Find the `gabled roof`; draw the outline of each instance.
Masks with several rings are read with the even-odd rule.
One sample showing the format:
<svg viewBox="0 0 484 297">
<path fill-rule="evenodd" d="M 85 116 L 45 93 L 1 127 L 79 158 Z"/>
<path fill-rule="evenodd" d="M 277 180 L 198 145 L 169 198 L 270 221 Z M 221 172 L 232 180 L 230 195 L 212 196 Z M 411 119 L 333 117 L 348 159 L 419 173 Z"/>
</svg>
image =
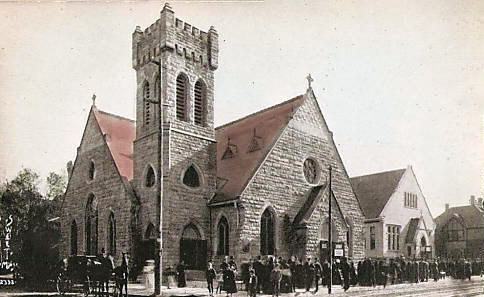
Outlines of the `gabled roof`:
<svg viewBox="0 0 484 297">
<path fill-rule="evenodd" d="M 353 189 L 367 219 L 376 218 L 380 215 L 383 209 L 394 192 L 406 170 L 405 168 L 396 170 L 361 176 L 350 178 Z"/>
<path fill-rule="evenodd" d="M 324 193 L 326 192 L 327 184 L 323 184 L 325 185 L 320 185 L 312 187 L 303 205 L 295 217 L 293 222 L 296 226 L 302 223 L 306 223 L 310 219 L 311 215 L 316 207 L 319 203 L 324 197 Z"/>
<path fill-rule="evenodd" d="M 130 180 L 133 178 L 133 141 L 135 140 L 136 134 L 135 121 L 116 115 L 105 112 L 93 107 L 93 111 L 100 128 L 105 137 L 106 142 L 109 148 L 120 175 Z"/>
<path fill-rule="evenodd" d="M 225 184 L 219 188 L 215 196 L 211 199 L 210 204 L 228 201 L 236 199 L 242 192 L 260 164 L 261 164 L 277 140 L 282 131 L 286 127 L 295 111 L 300 107 L 304 100 L 304 96 L 302 95 L 292 99 L 216 128 L 217 152 L 217 177 L 226 180 Z M 253 145 L 257 142 L 257 146 Z"/>
<path fill-rule="evenodd" d="M 413 243 L 414 241 L 415 235 L 418 229 L 420 218 L 411 218 L 409 225 L 408 231 L 407 233 L 405 242 L 408 243 Z"/>
<path fill-rule="evenodd" d="M 464 222 L 466 228 L 484 228 L 484 211 L 480 208 L 476 206 L 470 205 L 464 206 L 452 207 L 440 215 L 435 219 L 438 228 L 442 228 L 452 217 L 457 217 Z"/>
</svg>

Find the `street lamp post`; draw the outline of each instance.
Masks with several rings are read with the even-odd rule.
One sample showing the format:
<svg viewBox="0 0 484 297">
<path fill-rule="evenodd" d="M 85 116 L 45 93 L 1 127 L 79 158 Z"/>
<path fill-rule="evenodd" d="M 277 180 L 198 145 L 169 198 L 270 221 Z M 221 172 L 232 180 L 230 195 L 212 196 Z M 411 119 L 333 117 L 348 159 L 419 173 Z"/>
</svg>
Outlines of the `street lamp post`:
<svg viewBox="0 0 484 297">
<path fill-rule="evenodd" d="M 161 295 L 161 291 L 162 263 L 162 254 L 163 250 L 162 241 L 162 185 L 161 185 L 163 177 L 162 174 L 162 161 L 163 145 L 162 141 L 163 123 L 162 99 L 161 74 L 161 60 L 157 62 L 154 58 L 149 62 L 157 65 L 158 69 L 158 79 L 160 80 L 158 94 L 158 100 L 148 100 L 148 102 L 153 104 L 158 105 L 158 124 L 159 128 L 158 135 L 158 168 L 157 172 L 158 176 L 157 185 L 157 208 L 156 210 L 158 219 L 158 232 L 157 243 L 155 249 L 155 271 L 154 275 L 155 281 L 155 295 Z M 156 81 L 155 84 L 156 87 Z"/>
<path fill-rule="evenodd" d="M 328 169 L 329 171 L 328 194 L 329 198 L 328 200 L 329 202 L 329 211 L 328 232 L 328 239 L 329 259 L 330 273 L 330 277 L 328 285 L 328 294 L 331 294 L 333 266 L 332 243 L 332 202 L 331 204 L 332 196 L 332 169 L 331 164 Z"/>
</svg>

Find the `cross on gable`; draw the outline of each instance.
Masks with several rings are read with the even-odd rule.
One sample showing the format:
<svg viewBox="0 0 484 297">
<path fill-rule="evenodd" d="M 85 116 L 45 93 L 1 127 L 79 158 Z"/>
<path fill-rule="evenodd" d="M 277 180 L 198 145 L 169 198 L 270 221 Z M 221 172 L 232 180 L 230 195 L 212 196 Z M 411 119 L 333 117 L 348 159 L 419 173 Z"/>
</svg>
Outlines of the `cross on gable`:
<svg viewBox="0 0 484 297">
<path fill-rule="evenodd" d="M 314 81 L 312 77 L 311 78 L 311 74 L 307 74 L 309 75 L 305 78 L 308 80 L 308 88 L 311 88 L 311 83 Z"/>
<path fill-rule="evenodd" d="M 93 101 L 92 105 L 95 106 L 96 95 L 94 93 L 92 97 L 92 103 Z"/>
</svg>

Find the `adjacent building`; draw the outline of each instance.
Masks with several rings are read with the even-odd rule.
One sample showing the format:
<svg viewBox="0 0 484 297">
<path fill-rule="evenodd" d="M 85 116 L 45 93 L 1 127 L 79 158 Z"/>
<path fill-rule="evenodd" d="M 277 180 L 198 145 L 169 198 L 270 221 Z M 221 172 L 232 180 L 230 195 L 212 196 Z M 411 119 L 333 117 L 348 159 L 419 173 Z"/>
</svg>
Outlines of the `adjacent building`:
<svg viewBox="0 0 484 297">
<path fill-rule="evenodd" d="M 136 121 L 102 111 L 92 105 L 74 164 L 69 170 L 69 180 L 63 204 L 61 223 L 62 233 L 61 253 L 64 257 L 73 254 L 98 254 L 103 247 L 119 261 L 121 252 L 128 252 L 138 270 L 146 260 L 157 258 L 156 242 L 162 241 L 162 268 L 184 261 L 189 270 L 203 270 L 208 259 L 219 261 L 226 255 L 233 255 L 239 263 L 258 255 L 266 255 L 311 257 L 325 254 L 323 242 L 328 240 L 328 225 L 333 225 L 332 239 L 341 248 L 338 253 L 358 259 L 364 258 L 363 212 L 353 191 L 344 165 L 311 86 L 303 94 L 274 106 L 218 127 L 214 128 L 214 74 L 218 66 L 218 33 L 213 27 L 205 32 L 177 18 L 169 5 L 165 5 L 158 20 L 143 31 L 138 26 L 132 36 L 132 64 L 137 76 Z M 328 185 L 329 166 L 332 166 L 332 192 Z M 329 202 L 333 210 L 332 223 L 328 219 Z"/>
<path fill-rule="evenodd" d="M 370 257 L 394 257 L 403 256 L 410 258 L 431 257 L 434 253 L 434 238 L 435 224 L 417 179 L 411 166 L 406 168 L 350 178 L 356 195 L 359 200 L 365 215 L 364 231 L 365 235 L 365 256 Z"/>
<path fill-rule="evenodd" d="M 445 211 L 435 219 L 437 225 L 435 241 L 436 249 L 436 255 L 447 258 L 458 258 L 462 257 L 475 258 L 479 257 L 484 258 L 484 207 L 482 198 L 475 199 L 475 196 L 471 196 L 469 205 L 452 207 L 447 204 L 445 206 Z"/>
</svg>

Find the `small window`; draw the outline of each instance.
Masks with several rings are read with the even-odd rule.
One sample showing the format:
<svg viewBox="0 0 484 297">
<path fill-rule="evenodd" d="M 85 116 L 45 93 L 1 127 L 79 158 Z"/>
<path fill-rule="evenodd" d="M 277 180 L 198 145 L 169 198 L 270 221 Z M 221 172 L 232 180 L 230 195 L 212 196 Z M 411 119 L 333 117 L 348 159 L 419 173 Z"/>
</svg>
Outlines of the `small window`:
<svg viewBox="0 0 484 297">
<path fill-rule="evenodd" d="M 149 166 L 146 175 L 145 186 L 149 188 L 153 186 L 155 186 L 154 185 L 156 181 L 155 173 L 152 167 L 153 166 Z"/>
<path fill-rule="evenodd" d="M 150 98 L 151 94 L 150 87 L 148 82 L 146 82 L 143 89 L 144 112 L 144 123 L 145 125 L 149 125 L 151 121 L 151 105 Z"/>
<path fill-rule="evenodd" d="M 185 121 L 187 120 L 186 109 L 187 105 L 188 89 L 188 80 L 184 74 L 179 74 L 176 80 L 176 116 L 178 120 Z"/>
<path fill-rule="evenodd" d="M 89 167 L 88 176 L 89 180 L 93 180 L 95 178 L 96 172 L 95 165 L 93 161 L 91 161 Z"/>
<path fill-rule="evenodd" d="M 193 188 L 197 188 L 200 187 L 201 184 L 199 175 L 197 171 L 192 164 L 185 172 L 183 178 L 183 184 L 184 184 L 189 187 Z"/>
<path fill-rule="evenodd" d="M 229 226 L 226 218 L 222 217 L 219 222 L 218 227 L 218 240 L 217 255 L 229 255 Z"/>
<path fill-rule="evenodd" d="M 308 183 L 313 184 L 317 183 L 319 174 L 319 169 L 316 161 L 310 158 L 309 158 L 304 161 L 303 168 L 304 177 Z"/>
<path fill-rule="evenodd" d="M 205 124 L 206 108 L 206 88 L 202 81 L 198 80 L 195 85 L 194 92 L 194 116 L 195 124 L 202 126 L 206 125 Z"/>
<path fill-rule="evenodd" d="M 370 228 L 370 249 L 373 250 L 376 248 L 376 239 L 375 228 L 376 227 L 372 226 Z"/>
</svg>

